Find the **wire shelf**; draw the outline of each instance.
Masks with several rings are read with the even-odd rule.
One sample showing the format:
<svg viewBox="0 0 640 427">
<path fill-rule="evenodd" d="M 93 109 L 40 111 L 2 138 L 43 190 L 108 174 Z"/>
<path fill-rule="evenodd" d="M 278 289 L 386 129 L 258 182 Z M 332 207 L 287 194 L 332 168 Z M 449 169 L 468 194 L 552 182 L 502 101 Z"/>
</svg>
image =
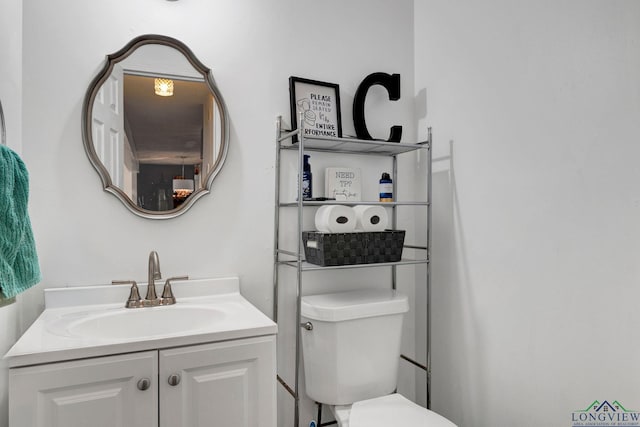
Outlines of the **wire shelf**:
<svg viewBox="0 0 640 427">
<path fill-rule="evenodd" d="M 392 156 L 417 150 L 429 148 L 429 142 L 425 141 L 414 144 L 400 143 L 370 140 L 363 140 L 354 138 L 322 137 L 316 137 L 304 136 L 304 149 L 310 151 L 318 151 L 342 153 L 369 154 L 383 156 Z M 300 133 L 294 130 L 290 132 L 282 132 L 279 140 L 281 149 L 299 150 L 299 143 L 293 143 L 292 137 Z"/>
</svg>

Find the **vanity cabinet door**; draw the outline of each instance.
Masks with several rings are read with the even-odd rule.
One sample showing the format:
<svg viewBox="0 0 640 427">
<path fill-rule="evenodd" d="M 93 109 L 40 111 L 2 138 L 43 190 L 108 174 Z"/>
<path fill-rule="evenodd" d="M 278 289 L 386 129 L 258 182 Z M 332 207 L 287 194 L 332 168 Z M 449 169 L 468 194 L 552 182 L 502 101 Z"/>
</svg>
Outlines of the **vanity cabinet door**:
<svg viewBox="0 0 640 427">
<path fill-rule="evenodd" d="M 215 426 L 220 427 L 276 427 L 276 397 L 275 336 L 270 336 L 186 347 L 160 351 L 160 427 L 188 426 L 193 427 Z"/>
<path fill-rule="evenodd" d="M 11 427 L 120 427 L 129 426 L 133 427 L 156 426 L 158 422 L 157 405 L 158 388 L 157 373 L 157 350 L 139 353 L 95 358 L 20 368 L 12 368 L 9 372 L 10 397 L 9 402 L 9 419 Z"/>
</svg>

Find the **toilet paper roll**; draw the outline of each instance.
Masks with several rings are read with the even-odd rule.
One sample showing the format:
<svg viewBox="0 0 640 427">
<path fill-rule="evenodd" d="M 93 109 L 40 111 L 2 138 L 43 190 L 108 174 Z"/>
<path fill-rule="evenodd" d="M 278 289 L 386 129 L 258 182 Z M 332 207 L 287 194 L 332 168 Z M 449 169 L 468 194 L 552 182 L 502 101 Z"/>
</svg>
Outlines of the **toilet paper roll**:
<svg viewBox="0 0 640 427">
<path fill-rule="evenodd" d="M 384 231 L 388 226 L 388 215 L 386 210 L 384 207 L 375 205 L 358 205 L 353 207 L 356 218 L 356 231 Z"/>
<path fill-rule="evenodd" d="M 321 232 L 337 233 L 350 232 L 355 231 L 356 223 L 356 215 L 354 210 L 348 206 L 336 205 L 323 205 L 316 211 L 315 220 L 316 229 Z"/>
</svg>

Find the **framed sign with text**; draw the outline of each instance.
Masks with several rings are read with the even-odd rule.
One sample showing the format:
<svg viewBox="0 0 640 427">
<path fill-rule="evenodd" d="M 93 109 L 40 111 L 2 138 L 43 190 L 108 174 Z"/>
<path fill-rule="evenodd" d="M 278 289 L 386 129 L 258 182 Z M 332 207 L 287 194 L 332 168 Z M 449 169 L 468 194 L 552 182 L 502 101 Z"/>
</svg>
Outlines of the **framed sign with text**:
<svg viewBox="0 0 640 427">
<path fill-rule="evenodd" d="M 304 123 L 304 137 L 310 137 L 342 137 L 339 85 L 296 77 L 289 77 L 292 129 L 298 129 L 298 122 L 301 116 Z M 298 138 L 294 138 L 295 143 Z"/>
</svg>

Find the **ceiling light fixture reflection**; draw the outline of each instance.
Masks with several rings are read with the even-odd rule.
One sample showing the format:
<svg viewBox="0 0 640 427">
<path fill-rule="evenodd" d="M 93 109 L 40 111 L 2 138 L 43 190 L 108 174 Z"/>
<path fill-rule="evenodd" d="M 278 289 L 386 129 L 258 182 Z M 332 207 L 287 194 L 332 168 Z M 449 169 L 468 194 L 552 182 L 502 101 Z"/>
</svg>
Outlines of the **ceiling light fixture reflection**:
<svg viewBox="0 0 640 427">
<path fill-rule="evenodd" d="M 185 192 L 190 193 L 194 191 L 194 180 L 190 179 L 185 179 L 175 178 L 177 179 L 173 179 L 173 191 L 176 192 Z"/>
<path fill-rule="evenodd" d="M 172 96 L 174 93 L 174 84 L 173 80 L 169 79 L 161 78 L 155 78 L 154 83 L 155 94 L 161 96 Z"/>
<path fill-rule="evenodd" d="M 189 196 L 194 190 L 194 179 L 184 179 L 184 162 L 185 156 L 181 156 L 182 158 L 182 175 L 174 177 L 172 184 L 174 195 L 180 198 L 185 198 Z"/>
</svg>

